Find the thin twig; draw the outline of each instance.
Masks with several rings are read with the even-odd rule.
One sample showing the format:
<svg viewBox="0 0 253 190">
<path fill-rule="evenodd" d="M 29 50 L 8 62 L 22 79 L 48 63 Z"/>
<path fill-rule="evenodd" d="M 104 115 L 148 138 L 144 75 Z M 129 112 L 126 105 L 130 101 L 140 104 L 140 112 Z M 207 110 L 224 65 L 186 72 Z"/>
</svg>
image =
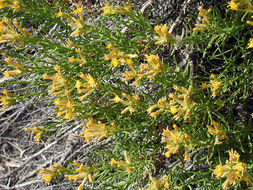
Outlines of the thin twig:
<svg viewBox="0 0 253 190">
<path fill-rule="evenodd" d="M 157 1 L 155 0 L 149 0 L 147 1 L 143 4 L 141 9 L 140 10 L 141 13 L 143 14 L 148 7 L 151 6 L 154 1 Z M 122 35 L 123 34 L 127 31 L 128 27 L 124 27 L 121 31 Z M 131 23 L 133 22 L 132 20 Z"/>
<path fill-rule="evenodd" d="M 188 0 L 185 4 L 180 12 L 178 17 L 177 17 L 175 21 L 172 25 L 169 31 L 169 33 L 172 33 L 177 25 L 179 24 L 182 19 L 183 15 L 184 14 L 185 14 L 187 6 L 189 5 L 192 0 Z"/>
<path fill-rule="evenodd" d="M 45 151 L 47 150 L 56 144 L 60 141 L 68 136 L 69 135 L 68 133 L 56 139 L 55 141 L 44 148 L 42 149 L 38 152 L 29 157 L 30 158 L 24 159 L 25 161 L 24 163 L 20 165 L 20 167 L 10 172 L 4 176 L 0 178 L 0 179 L 7 178 L 12 175 L 16 172 L 21 169 L 29 162 L 33 159 L 40 155 L 41 154 Z M 80 125 L 77 126 L 70 131 L 71 132 L 73 132 L 79 128 L 80 128 Z"/>
</svg>

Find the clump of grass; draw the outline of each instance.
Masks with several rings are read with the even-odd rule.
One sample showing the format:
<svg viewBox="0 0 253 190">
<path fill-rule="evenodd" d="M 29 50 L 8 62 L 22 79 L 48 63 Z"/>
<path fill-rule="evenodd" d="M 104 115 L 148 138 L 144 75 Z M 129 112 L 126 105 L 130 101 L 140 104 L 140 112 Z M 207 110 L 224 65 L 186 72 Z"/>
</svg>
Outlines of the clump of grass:
<svg viewBox="0 0 253 190">
<path fill-rule="evenodd" d="M 1 0 L 0 5 L 1 10 L 0 35 L 1 53 L 3 57 L 1 67 L 5 78 L 11 78 L 2 82 L 3 89 L 0 101 L 3 109 L 35 96 L 43 98 L 50 96 L 55 107 L 55 115 L 62 124 L 67 120 L 85 121 L 79 132 L 89 144 L 108 141 L 111 146 L 97 147 L 94 152 L 95 159 L 87 156 L 89 163 L 81 163 L 75 160 L 66 162 L 61 166 L 57 163 L 50 169 L 41 169 L 39 173 L 47 184 L 55 177 L 61 184 L 62 177 L 78 184 L 80 190 L 87 184 L 92 184 L 93 189 L 126 189 L 130 187 L 136 189 L 183 189 L 190 188 L 219 189 L 251 187 L 252 171 L 252 110 L 246 113 L 246 120 L 236 115 L 234 105 L 239 102 L 243 103 L 252 96 L 252 30 L 253 4 L 249 1 L 235 0 L 229 1 L 223 15 L 218 7 L 205 9 L 199 7 L 198 24 L 188 23 L 186 33 L 180 37 L 169 33 L 168 26 L 161 23 L 153 27 L 139 10 L 132 7 L 130 0 L 121 5 L 105 4 L 98 19 L 91 18 L 92 22 L 86 23 L 89 15 L 81 5 L 77 4 L 69 7 L 65 1 L 55 1 L 54 5 L 45 1 Z M 197 52 L 201 57 L 202 63 L 197 63 L 197 60 L 187 60 L 187 65 L 179 66 L 176 59 L 168 64 L 159 53 L 166 46 L 172 50 L 185 47 L 189 53 Z M 41 138 L 46 139 L 48 132 L 54 128 L 35 127 L 23 129 L 34 134 L 36 143 L 40 142 Z M 8 91 L 13 84 L 23 84 L 26 88 Z M 106 26 L 108 21 L 115 23 L 110 29 Z M 121 31 L 126 27 L 130 31 L 126 33 Z M 175 57 L 176 51 L 171 51 L 171 57 Z M 196 21 L 197 15 L 191 17 Z M 188 169 L 192 166 L 197 169 Z M 154 86 L 157 90 L 151 90 Z"/>
</svg>

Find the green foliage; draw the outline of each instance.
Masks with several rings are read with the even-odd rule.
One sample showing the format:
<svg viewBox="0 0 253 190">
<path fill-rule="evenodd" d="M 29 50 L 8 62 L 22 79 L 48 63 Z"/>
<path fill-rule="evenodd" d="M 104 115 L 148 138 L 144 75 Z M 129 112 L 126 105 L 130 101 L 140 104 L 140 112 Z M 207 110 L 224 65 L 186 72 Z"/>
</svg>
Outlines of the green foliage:
<svg viewBox="0 0 253 190">
<path fill-rule="evenodd" d="M 65 1 L 57 1 L 51 4 L 46 1 L 16 1 L 2 1 L 3 7 L 0 11 L 1 22 L 0 29 L 0 39 L 2 59 L 0 65 L 5 77 L 1 83 L 2 89 L 6 89 L 0 99 L 4 109 L 32 97 L 46 98 L 51 96 L 59 123 L 74 119 L 85 122 L 80 133 L 89 144 L 105 141 L 104 145 L 93 148 L 87 158 L 93 164 L 71 162 L 64 167 L 56 165 L 49 170 L 42 169 L 40 173 L 47 183 L 54 177 L 64 176 L 75 182 L 80 182 L 80 189 L 88 182 L 95 189 L 139 189 L 145 187 L 149 189 L 215 189 L 231 187 L 238 188 L 248 187 L 252 178 L 252 157 L 253 153 L 252 138 L 252 99 L 252 78 L 253 58 L 251 53 L 252 25 L 245 21 L 252 19 L 252 5 L 240 5 L 238 10 L 216 7 L 211 10 L 200 9 L 201 20 L 191 29 L 189 20 L 185 27 L 187 33 L 181 37 L 169 34 L 167 25 L 152 26 L 147 19 L 136 9 L 132 9 L 130 1 L 121 6 L 106 4 L 101 15 L 95 18 L 89 10 L 84 10 L 78 5 L 69 6 Z M 35 140 L 39 142 L 41 138 L 46 139 L 51 130 L 55 132 L 53 123 L 41 128 L 27 129 L 37 136 Z M 183 65 L 178 62 L 177 54 L 180 50 L 188 53 L 188 58 Z M 172 52 L 169 56 L 161 53 L 164 48 L 169 48 Z M 20 29 L 14 23 L 15 18 L 19 24 Z M 10 19 L 8 24 L 5 18 Z"/>
</svg>

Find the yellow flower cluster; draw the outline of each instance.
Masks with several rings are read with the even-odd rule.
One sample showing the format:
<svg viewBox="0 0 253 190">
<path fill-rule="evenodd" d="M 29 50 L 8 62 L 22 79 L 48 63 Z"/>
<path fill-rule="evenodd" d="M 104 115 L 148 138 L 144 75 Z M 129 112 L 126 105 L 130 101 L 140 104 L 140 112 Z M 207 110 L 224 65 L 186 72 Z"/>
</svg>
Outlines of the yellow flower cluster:
<svg viewBox="0 0 253 190">
<path fill-rule="evenodd" d="M 24 28 L 21 27 L 16 20 L 13 20 L 12 25 L 11 22 L 6 18 L 2 20 L 4 21 L 0 21 L 0 43 L 11 42 L 14 44 L 15 42 L 24 40 L 24 38 L 27 38 L 31 36 L 30 32 L 29 32 Z M 17 30 L 15 28 L 15 26 L 18 30 L 18 33 Z"/>
<path fill-rule="evenodd" d="M 2 108 L 0 110 L 3 110 L 15 104 L 16 102 L 16 95 L 15 95 L 11 93 L 6 90 L 3 90 L 2 93 L 6 96 L 1 96 L 0 94 L 0 99 L 2 106 Z"/>
<path fill-rule="evenodd" d="M 208 131 L 210 134 L 215 136 L 215 141 L 214 145 L 219 144 L 223 143 L 219 141 L 222 140 L 226 138 L 227 138 L 227 136 L 225 132 L 220 125 L 220 124 L 214 121 L 212 121 L 212 125 L 215 127 L 212 127 L 208 125 L 207 124 Z"/>
<path fill-rule="evenodd" d="M 82 49 L 76 49 L 76 53 L 79 55 L 80 59 L 77 59 L 73 57 L 69 57 L 68 61 L 71 63 L 75 63 L 75 62 L 79 63 L 81 67 L 85 65 L 87 62 L 87 61 L 81 50 Z"/>
<path fill-rule="evenodd" d="M 60 17 L 64 17 L 68 19 L 69 23 L 68 23 L 71 27 L 75 29 L 70 35 L 71 36 L 78 36 L 86 32 L 85 28 L 86 24 L 85 24 L 82 12 L 83 12 L 83 8 L 76 4 L 75 5 L 75 9 L 72 13 L 73 16 L 71 16 L 62 12 L 58 12 L 57 16 Z M 79 15 L 76 18 L 75 14 Z"/>
<path fill-rule="evenodd" d="M 104 124 L 100 121 L 96 122 L 92 119 L 89 119 L 88 123 L 86 124 L 87 128 L 85 129 L 83 129 L 83 134 L 87 142 L 90 143 L 90 139 L 93 138 L 97 138 L 97 141 L 100 141 L 105 138 L 114 135 L 118 130 L 118 129 L 115 123 L 111 123 L 111 127 L 109 127 Z"/>
<path fill-rule="evenodd" d="M 105 54 L 104 56 L 105 60 L 111 60 L 111 64 L 113 68 L 113 69 L 117 67 L 119 64 L 120 62 L 122 66 L 123 65 L 129 63 L 127 62 L 132 62 L 131 58 L 138 58 L 138 55 L 136 54 L 126 54 L 118 49 L 116 48 L 110 43 L 107 47 L 107 48 L 110 52 L 110 54 Z"/>
<path fill-rule="evenodd" d="M 24 7 L 22 6 L 18 0 L 7 0 L 9 1 L 5 0 L 0 0 L 0 9 L 5 8 L 9 8 L 13 9 L 14 12 L 21 11 L 25 11 Z"/>
<path fill-rule="evenodd" d="M 83 101 L 86 97 L 93 93 L 99 86 L 99 82 L 95 79 L 89 74 L 85 75 L 84 74 L 80 74 L 79 77 L 82 79 L 86 80 L 86 83 L 83 83 L 79 80 L 77 80 L 75 86 L 79 94 L 80 93 L 86 93 L 80 97 L 79 96 L 79 100 Z"/>
<path fill-rule="evenodd" d="M 67 80 L 63 74 L 61 72 L 60 66 L 56 65 L 54 68 L 55 72 L 56 70 L 57 72 L 58 73 L 53 76 L 50 76 L 47 74 L 44 75 L 44 79 L 49 80 L 53 80 L 53 84 L 51 85 L 51 89 L 48 91 L 50 95 L 57 96 L 61 94 L 64 94 L 66 89 L 68 89 L 70 85 L 69 84 Z"/>
<path fill-rule="evenodd" d="M 238 11 L 239 9 L 252 10 L 252 6 L 251 1 L 247 0 L 230 0 L 232 1 L 228 2 L 228 6 L 227 7 L 232 10 Z"/>
<path fill-rule="evenodd" d="M 229 160 L 226 160 L 226 164 L 224 165 L 220 164 L 216 166 L 216 167 L 213 171 L 214 175 L 216 175 L 216 178 L 227 178 L 223 184 L 222 187 L 224 189 L 228 189 L 228 185 L 230 184 L 235 185 L 236 183 L 240 183 L 242 181 L 251 182 L 251 180 L 247 177 L 246 176 L 246 164 L 241 162 L 239 162 L 239 159 L 240 155 L 234 151 L 233 149 L 229 151 Z"/>
<path fill-rule="evenodd" d="M 141 64 L 140 67 L 140 75 L 139 73 L 140 78 L 147 76 L 150 80 L 154 80 L 157 75 L 161 72 L 163 71 L 162 68 L 162 64 L 160 59 L 158 55 L 155 55 L 151 54 L 149 55 L 145 55 L 146 61 L 149 63 L 147 64 Z"/>
<path fill-rule="evenodd" d="M 204 31 L 210 28 L 209 17 L 209 15 L 207 14 L 211 13 L 212 9 L 210 8 L 207 10 L 201 7 L 199 7 L 199 16 L 202 17 L 201 22 L 202 23 L 196 24 L 195 25 L 194 29 L 193 27 L 193 32 L 197 32 L 195 33 L 202 31 Z"/>
<path fill-rule="evenodd" d="M 4 59 L 5 61 L 6 62 L 15 68 L 15 70 L 10 70 L 10 71 L 8 70 L 4 72 L 4 75 L 6 78 L 18 76 L 24 72 L 25 71 L 27 70 L 18 62 L 16 62 L 12 61 L 12 59 L 8 57 Z"/>
<path fill-rule="evenodd" d="M 109 3 L 106 3 L 103 8 L 102 6 L 103 13 L 101 15 L 103 16 L 113 14 L 119 14 L 126 15 L 132 12 L 131 3 L 131 1 L 129 0 L 127 2 L 123 2 L 123 5 L 125 6 L 116 6 Z"/>
<path fill-rule="evenodd" d="M 210 79 L 211 77 L 210 82 L 210 84 L 204 84 L 203 83 L 202 88 L 211 88 L 212 92 L 212 97 L 215 98 L 217 96 L 221 89 L 221 86 L 223 82 L 216 78 L 217 77 L 213 74 L 211 74 Z"/>
<path fill-rule="evenodd" d="M 194 109 L 195 103 L 194 103 L 190 101 L 190 97 L 193 87 L 192 89 L 192 85 L 190 85 L 188 89 L 187 89 L 183 87 L 181 88 L 177 86 L 172 87 L 175 88 L 173 89 L 181 93 L 177 96 L 174 94 L 173 93 L 169 94 L 170 99 L 171 98 L 170 102 L 168 102 L 166 97 L 164 97 L 158 100 L 158 103 L 149 107 L 147 111 L 149 113 L 151 117 L 155 117 L 155 118 L 160 114 L 166 111 L 173 114 L 177 114 L 174 117 L 176 120 L 183 116 L 184 120 L 187 120 L 190 116 L 193 109 Z M 152 112 L 152 111 L 156 109 L 158 109 L 156 111 Z"/>
<path fill-rule="evenodd" d="M 74 180 L 75 183 L 78 180 L 83 179 L 82 183 L 80 185 L 77 189 L 78 190 L 82 190 L 83 188 L 84 183 L 88 181 L 91 182 L 92 182 L 95 177 L 95 175 L 92 175 L 92 170 L 88 168 L 76 161 L 74 161 L 74 166 L 75 166 L 79 167 L 75 169 L 76 174 L 74 175 L 65 175 L 65 177 L 66 177 L 70 180 Z"/>
<path fill-rule="evenodd" d="M 111 44 L 110 43 L 107 47 L 108 50 L 110 50 L 110 54 L 104 54 L 105 60 L 111 60 L 111 64 L 114 70 L 121 62 L 121 65 L 128 65 L 130 69 L 131 70 L 126 71 L 122 74 L 123 78 L 122 81 L 128 81 L 134 79 L 135 79 L 134 84 L 134 85 L 139 86 L 138 81 L 142 78 L 146 76 L 147 77 L 151 80 L 154 80 L 157 75 L 161 72 L 163 71 L 162 68 L 162 64 L 160 59 L 158 55 L 152 55 L 154 54 L 146 55 L 145 56 L 146 60 L 149 64 L 141 64 L 140 66 L 140 70 L 137 70 L 133 65 L 132 57 L 133 58 L 138 58 L 138 54 L 126 54 L 122 52 L 116 48 Z"/>
<path fill-rule="evenodd" d="M 170 188 L 170 186 L 167 181 L 168 179 L 168 177 L 167 176 L 163 176 L 161 181 L 160 181 L 153 177 L 150 178 L 151 182 L 148 187 L 147 189 L 139 189 L 142 190 L 165 190 Z"/>
<path fill-rule="evenodd" d="M 39 142 L 44 135 L 45 134 L 45 130 L 42 128 L 35 126 L 32 127 L 34 128 L 25 128 L 25 131 L 31 131 L 31 134 L 35 135 L 34 138 L 34 139 L 38 144 Z"/>
<path fill-rule="evenodd" d="M 147 111 L 150 115 L 150 116 L 155 118 L 160 114 L 166 111 L 169 111 L 170 109 L 171 104 L 167 102 L 167 98 L 166 97 L 162 97 L 164 98 L 159 99 L 157 104 L 150 106 Z M 158 109 L 155 112 L 151 112 L 155 109 Z"/>
<path fill-rule="evenodd" d="M 169 44 L 169 45 L 173 46 L 175 42 L 175 37 L 171 34 L 168 32 L 168 28 L 167 25 L 158 25 L 154 27 L 155 31 L 155 32 L 159 35 L 155 37 L 156 43 L 156 44 L 165 45 Z"/>
<path fill-rule="evenodd" d="M 188 89 L 187 89 L 183 87 L 181 88 L 175 85 L 173 88 L 177 91 L 181 93 L 177 96 L 174 94 L 173 93 L 169 94 L 169 96 L 172 100 L 171 103 L 170 112 L 173 114 L 177 114 L 173 117 L 177 120 L 184 115 L 184 120 L 187 120 L 191 115 L 193 108 L 194 110 L 195 104 L 195 103 L 190 100 L 190 96 L 193 90 L 193 88 L 191 84 Z"/>
<path fill-rule="evenodd" d="M 42 168 L 38 173 L 38 174 L 42 174 L 41 178 L 45 178 L 44 179 L 42 182 L 48 183 L 49 182 L 53 179 L 52 178 L 59 176 L 61 176 L 64 171 L 66 171 L 66 167 L 65 169 L 64 167 L 59 165 L 60 164 L 55 163 L 53 167 L 49 169 L 46 169 Z"/>
<path fill-rule="evenodd" d="M 134 166 L 133 167 L 130 159 L 128 156 L 127 151 L 124 151 L 124 155 L 125 161 L 122 160 L 118 161 L 114 160 L 116 159 L 111 159 L 111 165 L 113 166 L 115 165 L 119 168 L 127 172 L 130 172 L 136 169 Z"/>
<path fill-rule="evenodd" d="M 76 112 L 76 107 L 74 99 L 71 96 L 69 91 L 70 87 L 70 84 L 62 73 L 60 67 L 61 66 L 56 65 L 53 69 L 58 72 L 54 76 L 50 76 L 47 74 L 44 75 L 44 79 L 54 80 L 53 81 L 53 85 L 52 83 L 51 88 L 48 93 L 56 97 L 58 96 L 59 97 L 54 100 L 54 104 L 58 107 L 55 107 L 55 109 L 57 113 L 57 117 L 61 116 L 65 114 L 64 118 L 62 119 L 72 119 L 77 111 Z"/>
<path fill-rule="evenodd" d="M 127 99 L 127 101 L 123 100 L 116 94 L 115 95 L 114 99 L 113 99 L 115 103 L 120 103 L 126 106 L 128 106 L 123 110 L 122 110 L 121 114 L 124 114 L 128 112 L 129 111 L 131 115 L 133 112 L 137 112 L 136 111 L 134 107 L 136 107 L 138 105 L 139 101 L 139 96 L 137 95 L 133 97 L 129 95 L 128 95 L 125 93 L 124 93 L 121 95 Z"/>
<path fill-rule="evenodd" d="M 171 155 L 171 154 L 175 154 L 178 153 L 181 148 L 184 148 L 185 152 L 185 156 L 184 158 L 185 160 L 189 160 L 190 156 L 189 155 L 189 151 L 193 149 L 192 141 L 191 137 L 189 135 L 178 130 L 178 128 L 176 124 L 173 124 L 174 131 L 167 129 L 163 130 L 162 137 L 163 135 L 162 141 L 166 143 L 167 144 L 166 147 L 168 150 L 165 154 L 165 155 L 168 159 Z"/>
<path fill-rule="evenodd" d="M 63 96 L 54 100 L 54 104 L 58 107 L 55 107 L 55 109 L 57 113 L 57 117 L 59 117 L 65 114 L 66 115 L 62 118 L 65 119 L 71 119 L 73 118 L 75 113 L 77 112 L 76 109 L 75 101 L 73 99 L 70 95 L 69 91 L 66 90 L 64 94 L 66 96 Z"/>
</svg>

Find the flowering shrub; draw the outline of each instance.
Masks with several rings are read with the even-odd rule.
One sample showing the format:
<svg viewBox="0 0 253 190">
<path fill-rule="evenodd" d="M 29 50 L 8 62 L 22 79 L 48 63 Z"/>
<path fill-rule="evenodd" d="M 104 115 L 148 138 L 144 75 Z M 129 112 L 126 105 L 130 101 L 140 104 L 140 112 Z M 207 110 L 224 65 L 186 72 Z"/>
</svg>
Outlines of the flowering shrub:
<svg viewBox="0 0 253 190">
<path fill-rule="evenodd" d="M 48 184 L 54 179 L 60 184 L 63 180 L 76 183 L 79 190 L 85 187 L 93 189 L 191 189 L 195 188 L 208 189 L 249 188 L 252 184 L 253 171 L 252 118 L 252 107 L 244 111 L 244 118 L 237 114 L 236 103 L 246 105 L 245 101 L 252 100 L 252 78 L 253 58 L 251 53 L 253 45 L 252 24 L 253 1 L 233 0 L 228 2 L 226 7 L 199 8 L 199 15 L 193 16 L 195 24 L 188 21 L 184 26 L 186 32 L 179 36 L 164 23 L 152 25 L 137 8 L 133 7 L 130 0 L 118 5 L 107 3 L 101 9 L 96 19 L 91 17 L 81 4 L 60 0 L 50 3 L 48 1 L 0 0 L 0 45 L 2 78 L 1 83 L 2 93 L 0 99 L 3 111 L 32 97 L 51 98 L 50 104 L 54 105 L 55 115 L 60 124 L 69 121 L 82 121 L 79 133 L 89 146 L 93 145 L 92 156 L 85 155 L 86 161 L 69 160 L 60 165 L 56 162 L 51 169 L 42 168 L 38 174 Z M 52 126 L 38 127 L 34 125 L 23 129 L 32 134 L 37 144 L 56 131 Z M 177 53 L 181 49 L 189 54 L 186 64 L 178 64 Z M 14 88 L 12 84 L 21 84 L 25 86 L 22 91 Z M 166 55 L 161 53 L 164 48 L 170 49 L 172 54 Z M 199 60 L 192 59 L 194 53 L 199 55 Z M 113 25 L 109 30 L 107 21 L 112 21 Z M 105 141 L 105 146 L 94 146 Z M 174 59 L 168 62 L 166 56 Z"/>
</svg>

